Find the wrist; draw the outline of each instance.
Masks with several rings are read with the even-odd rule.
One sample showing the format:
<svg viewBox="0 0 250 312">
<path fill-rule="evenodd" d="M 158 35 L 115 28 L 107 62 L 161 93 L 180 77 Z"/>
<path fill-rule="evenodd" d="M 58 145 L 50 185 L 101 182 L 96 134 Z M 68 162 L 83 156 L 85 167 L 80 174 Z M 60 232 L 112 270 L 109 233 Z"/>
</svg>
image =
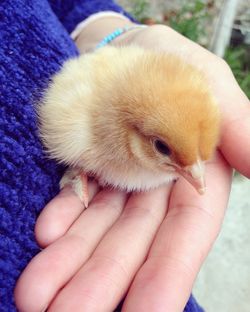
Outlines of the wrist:
<svg viewBox="0 0 250 312">
<path fill-rule="evenodd" d="M 138 25 L 131 21 L 127 18 L 121 15 L 121 17 L 117 16 L 113 16 L 101 17 L 87 24 L 81 31 L 75 41 L 76 44 L 81 54 L 93 50 L 103 39 L 105 37 L 116 30 L 118 28 L 123 28 L 129 26 Z M 129 43 L 132 39 L 133 35 L 142 29 L 137 28 L 134 29 L 129 31 L 114 39 L 111 44 L 116 45 Z"/>
</svg>

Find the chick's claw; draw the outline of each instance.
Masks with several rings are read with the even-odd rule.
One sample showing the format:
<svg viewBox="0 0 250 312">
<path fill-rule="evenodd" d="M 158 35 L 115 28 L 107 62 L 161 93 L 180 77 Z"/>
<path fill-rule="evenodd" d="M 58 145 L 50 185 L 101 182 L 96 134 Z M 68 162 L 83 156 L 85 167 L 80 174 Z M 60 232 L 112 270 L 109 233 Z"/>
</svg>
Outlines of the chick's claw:
<svg viewBox="0 0 250 312">
<path fill-rule="evenodd" d="M 86 209 L 88 206 L 89 199 L 88 192 L 88 178 L 86 174 L 82 171 L 80 169 L 70 168 L 68 169 L 67 169 L 62 178 L 60 181 L 60 188 L 62 189 L 66 186 L 71 186 L 73 190 L 77 195 L 80 199 Z"/>
</svg>

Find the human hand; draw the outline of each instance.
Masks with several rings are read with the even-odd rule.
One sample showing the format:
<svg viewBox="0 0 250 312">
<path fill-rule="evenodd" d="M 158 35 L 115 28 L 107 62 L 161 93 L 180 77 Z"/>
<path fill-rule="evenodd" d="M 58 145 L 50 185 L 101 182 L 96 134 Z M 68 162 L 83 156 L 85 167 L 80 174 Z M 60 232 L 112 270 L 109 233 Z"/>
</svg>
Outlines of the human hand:
<svg viewBox="0 0 250 312">
<path fill-rule="evenodd" d="M 136 32 L 126 37 L 127 43 L 134 42 L 148 48 L 155 48 L 178 54 L 181 46 L 183 58 L 201 65 L 211 84 L 213 92 L 221 106 L 223 115 L 221 145 L 215 159 L 207 164 L 206 172 L 207 190 L 205 196 L 200 196 L 181 178 L 174 184 L 143 194 L 132 195 L 126 204 L 126 195 L 120 192 L 104 190 L 99 193 L 85 212 L 81 213 L 81 205 L 69 189 L 65 190 L 46 207 L 38 221 L 36 231 L 38 241 L 44 246 L 48 246 L 36 257 L 31 262 L 24 272 L 17 286 L 16 293 L 16 300 L 21 311 L 40 311 L 54 299 L 49 311 L 111 311 L 129 288 L 122 311 L 182 311 L 190 293 L 193 282 L 201 265 L 219 231 L 230 190 L 231 170 L 229 164 L 250 177 L 250 162 L 247 156 L 250 149 L 246 144 L 250 131 L 249 103 L 237 85 L 228 67 L 218 58 L 165 26 L 157 26 Z M 92 185 L 92 193 L 97 192 Z M 151 243 L 154 238 L 153 244 L 148 252 Z"/>
</svg>

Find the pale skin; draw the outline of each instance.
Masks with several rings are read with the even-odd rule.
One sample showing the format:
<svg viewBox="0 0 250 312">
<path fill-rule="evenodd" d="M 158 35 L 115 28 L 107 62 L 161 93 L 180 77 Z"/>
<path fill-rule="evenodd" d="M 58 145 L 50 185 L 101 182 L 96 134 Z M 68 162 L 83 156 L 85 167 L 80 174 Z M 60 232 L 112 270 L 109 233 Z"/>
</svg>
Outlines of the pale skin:
<svg viewBox="0 0 250 312">
<path fill-rule="evenodd" d="M 91 312 L 112 311 L 126 294 L 122 312 L 142 311 L 157 312 L 163 311 L 182 312 L 187 301 L 197 274 L 220 230 L 227 204 L 231 184 L 232 168 L 236 169 L 246 176 L 250 178 L 250 108 L 249 101 L 239 87 L 226 63 L 198 45 L 190 41 L 166 26 L 157 25 L 149 28 L 134 30 L 117 39 L 113 44 L 127 44 L 136 43 L 143 47 L 179 54 L 188 61 L 202 68 L 211 85 L 213 94 L 217 99 L 222 111 L 221 143 L 215 157 L 206 166 L 206 179 L 207 189 L 205 195 L 200 196 L 182 177 L 175 183 L 144 193 L 129 195 L 117 190 L 99 189 L 96 183 L 90 182 L 89 189 L 91 202 L 87 210 L 83 210 L 83 206 L 78 198 L 68 186 L 45 207 L 37 221 L 35 232 L 38 243 L 44 248 L 29 264 L 20 277 L 15 292 L 16 303 L 20 311 L 34 312 L 47 310 L 52 312 L 83 311 Z M 83 31 L 76 41 L 81 54 L 92 48 L 106 35 L 118 27 L 132 23 L 115 17 L 101 19 L 92 23 Z"/>
</svg>

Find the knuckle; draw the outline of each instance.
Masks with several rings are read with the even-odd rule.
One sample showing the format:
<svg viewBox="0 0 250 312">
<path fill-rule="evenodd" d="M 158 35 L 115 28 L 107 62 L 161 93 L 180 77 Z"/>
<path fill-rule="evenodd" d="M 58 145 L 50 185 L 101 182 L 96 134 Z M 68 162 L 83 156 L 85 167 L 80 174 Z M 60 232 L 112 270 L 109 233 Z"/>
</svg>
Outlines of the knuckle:
<svg viewBox="0 0 250 312">
<path fill-rule="evenodd" d="M 228 63 L 223 59 L 219 57 L 217 57 L 218 61 L 218 63 L 220 67 L 222 70 L 223 71 L 227 73 L 232 73 L 231 69 Z"/>
</svg>

